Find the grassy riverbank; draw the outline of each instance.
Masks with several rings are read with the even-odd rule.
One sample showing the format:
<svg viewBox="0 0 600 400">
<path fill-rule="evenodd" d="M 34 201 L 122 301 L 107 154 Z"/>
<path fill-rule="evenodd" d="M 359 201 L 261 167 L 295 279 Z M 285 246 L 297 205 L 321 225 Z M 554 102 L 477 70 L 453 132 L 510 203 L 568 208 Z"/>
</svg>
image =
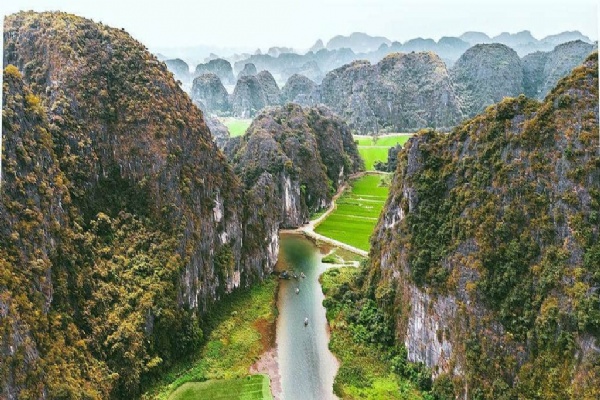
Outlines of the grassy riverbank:
<svg viewBox="0 0 600 400">
<path fill-rule="evenodd" d="M 255 393 L 250 397 L 240 398 L 271 399 L 270 391 L 266 390 L 264 395 L 257 396 L 257 380 L 269 379 L 265 377 L 247 379 L 250 367 L 271 344 L 276 316 L 276 294 L 277 281 L 274 277 L 269 279 L 249 289 L 234 293 L 220 303 L 207 319 L 207 332 L 206 341 L 197 355 L 192 356 L 190 360 L 174 367 L 157 385 L 143 395 L 143 399 L 161 399 L 178 400 L 192 398 L 211 398 L 211 393 L 221 392 L 225 387 L 233 387 L 232 382 L 250 392 Z M 210 380 L 230 380 L 237 379 L 236 381 L 213 381 L 203 386 L 196 383 Z M 182 387 L 188 382 L 195 382 L 195 384 Z"/>
<path fill-rule="evenodd" d="M 334 393 L 342 399 L 378 399 L 429 400 L 434 398 L 430 395 L 422 393 L 418 385 L 420 379 L 424 381 L 420 384 L 427 384 L 427 371 L 412 367 L 406 360 L 404 349 L 393 346 L 393 337 L 391 321 L 387 321 L 382 312 L 378 310 L 373 301 L 362 297 L 357 287 L 357 280 L 362 272 L 360 268 L 344 267 L 327 270 L 321 277 L 322 288 L 326 298 L 324 302 L 331 331 L 329 347 L 341 363 L 334 382 Z M 412 380 L 397 373 L 400 369 L 404 374 L 411 374 Z"/>
<path fill-rule="evenodd" d="M 352 182 L 352 190 L 345 193 L 336 201 L 337 208 L 320 224 L 315 228 L 315 232 L 366 251 L 370 248 L 369 240 L 387 198 L 389 187 L 381 185 L 382 175 L 366 175 Z"/>
</svg>

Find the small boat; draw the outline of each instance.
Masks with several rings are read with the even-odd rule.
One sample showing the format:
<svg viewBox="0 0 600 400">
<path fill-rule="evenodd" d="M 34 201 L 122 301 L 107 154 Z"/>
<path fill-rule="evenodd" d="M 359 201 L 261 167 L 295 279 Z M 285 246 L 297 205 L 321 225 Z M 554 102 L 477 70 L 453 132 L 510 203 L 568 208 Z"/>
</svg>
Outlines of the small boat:
<svg viewBox="0 0 600 400">
<path fill-rule="evenodd" d="M 285 271 L 281 272 L 281 273 L 279 277 L 281 278 L 279 279 L 290 279 L 290 275 L 289 275 L 288 271 Z"/>
<path fill-rule="evenodd" d="M 306 278 L 306 276 L 303 271 L 302 273 L 301 271 L 300 276 L 302 278 Z"/>
<path fill-rule="evenodd" d="M 296 288 L 295 291 L 296 294 L 299 294 L 300 290 L 299 288 Z"/>
<path fill-rule="evenodd" d="M 308 318 L 306 317 L 304 321 L 304 325 L 307 326 L 308 324 Z"/>
</svg>

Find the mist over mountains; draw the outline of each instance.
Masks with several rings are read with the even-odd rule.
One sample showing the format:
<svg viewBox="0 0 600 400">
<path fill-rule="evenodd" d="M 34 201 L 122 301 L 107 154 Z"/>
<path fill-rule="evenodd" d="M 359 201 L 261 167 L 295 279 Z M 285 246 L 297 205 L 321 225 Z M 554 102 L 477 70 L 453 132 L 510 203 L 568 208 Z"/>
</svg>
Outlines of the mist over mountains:
<svg viewBox="0 0 600 400">
<path fill-rule="evenodd" d="M 515 97 L 521 94 L 542 100 L 556 84 L 597 47 L 589 38 L 578 32 L 565 32 L 537 40 L 528 30 L 513 34 L 505 33 L 492 37 L 480 32 L 467 32 L 459 37 L 443 37 L 438 41 L 419 38 L 400 43 L 362 33 L 334 37 L 326 43 L 319 39 L 306 54 L 282 53 L 276 56 L 273 48 L 266 54 L 255 54 L 241 60 L 212 59 L 195 67 L 195 73 L 188 73 L 194 66 L 182 67 L 181 60 L 166 60 L 167 65 L 198 106 L 209 114 L 242 118 L 251 118 L 264 108 L 291 102 L 306 106 L 325 105 L 346 121 L 355 133 L 368 134 L 396 132 L 413 132 L 423 128 L 433 128 L 447 131 L 458 124 L 465 118 L 473 116 L 506 97 Z"/>
<path fill-rule="evenodd" d="M 267 49 L 220 48 L 215 46 L 175 47 L 163 47 L 154 49 L 154 53 L 162 60 L 179 58 L 185 61 L 193 71 L 195 65 L 208 62 L 213 59 L 224 58 L 233 64 L 237 63 L 236 73 L 248 62 L 252 62 L 260 69 L 261 60 L 267 64 L 272 57 L 276 59 L 283 55 L 283 59 L 291 58 L 304 60 L 303 64 L 314 58 L 319 51 L 334 52 L 340 52 L 349 56 L 349 51 L 354 54 L 355 58 L 348 59 L 335 67 L 340 66 L 354 59 L 367 59 L 372 62 L 377 62 L 390 52 L 432 51 L 438 54 L 447 64 L 455 62 L 466 49 L 476 44 L 491 43 L 497 43 L 504 44 L 514 49 L 520 57 L 538 51 L 551 51 L 556 45 L 571 41 L 580 40 L 587 43 L 595 43 L 592 39 L 578 31 L 565 31 L 539 39 L 535 38 L 528 29 L 517 33 L 504 32 L 494 37 L 482 32 L 468 31 L 457 37 L 451 36 L 445 36 L 436 41 L 432 39 L 418 37 L 402 42 L 379 36 L 374 36 L 361 32 L 354 32 L 348 35 L 336 35 L 326 42 L 322 39 L 317 39 L 309 49 L 296 49 L 289 47 L 274 46 Z"/>
</svg>

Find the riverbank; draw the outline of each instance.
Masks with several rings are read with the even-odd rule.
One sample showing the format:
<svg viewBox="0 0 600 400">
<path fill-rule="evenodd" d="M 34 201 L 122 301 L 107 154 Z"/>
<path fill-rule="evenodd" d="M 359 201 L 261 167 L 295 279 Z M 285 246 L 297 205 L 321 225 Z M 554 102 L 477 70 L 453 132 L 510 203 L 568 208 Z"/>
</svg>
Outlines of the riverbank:
<svg viewBox="0 0 600 400">
<path fill-rule="evenodd" d="M 329 217 L 337 208 L 337 202 L 340 197 L 351 188 L 350 182 L 356 181 L 366 176 L 384 176 L 389 174 L 377 171 L 368 171 L 364 172 L 360 172 L 349 177 L 349 181 L 339 188 L 337 192 L 333 197 L 330 205 L 327 210 L 318 216 L 318 218 L 312 220 L 308 223 L 296 229 L 292 229 L 280 230 L 281 233 L 300 233 L 315 240 L 318 244 L 321 242 L 329 244 L 349 251 L 366 258 L 368 255 L 368 251 L 336 239 L 316 232 L 315 229 Z"/>
<path fill-rule="evenodd" d="M 402 349 L 391 345 L 393 341 L 393 331 L 374 301 L 363 298 L 357 283 L 361 270 L 353 267 L 329 268 L 320 278 L 325 299 L 324 304 L 331 333 L 329 347 L 341 364 L 334 382 L 334 393 L 342 399 L 381 399 L 426 400 L 432 398 L 424 396 L 413 382 L 395 373 L 399 369 L 407 365 L 406 356 Z M 347 301 L 353 299 L 352 303 Z"/>
<path fill-rule="evenodd" d="M 178 389 L 191 382 L 204 382 L 210 380 L 229 380 L 248 377 L 251 372 L 251 368 L 260 358 L 262 354 L 269 351 L 274 340 L 274 332 L 277 314 L 276 299 L 278 280 L 274 277 L 269 277 L 263 282 L 246 289 L 234 292 L 221 301 L 210 315 L 206 316 L 203 323 L 206 328 L 205 343 L 197 354 L 191 355 L 189 360 L 180 362 L 164 374 L 160 381 L 142 395 L 141 399 L 174 400 L 189 398 L 191 392 L 194 398 L 206 398 L 202 390 L 214 390 L 208 385 L 190 385 L 190 390 Z M 261 395 L 260 399 L 265 400 L 271 399 L 270 389 Z M 247 385 L 248 390 L 254 390 L 251 385 Z"/>
</svg>

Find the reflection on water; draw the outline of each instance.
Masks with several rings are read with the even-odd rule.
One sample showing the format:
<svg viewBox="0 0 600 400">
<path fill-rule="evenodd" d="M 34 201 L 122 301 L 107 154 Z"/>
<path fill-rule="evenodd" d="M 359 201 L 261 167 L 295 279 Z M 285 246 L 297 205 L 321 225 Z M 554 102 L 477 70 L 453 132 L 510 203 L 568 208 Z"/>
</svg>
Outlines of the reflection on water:
<svg viewBox="0 0 600 400">
<path fill-rule="evenodd" d="M 337 368 L 337 362 L 328 348 L 328 337 L 326 316 L 322 302 L 324 298 L 318 278 L 326 267 L 321 263 L 317 247 L 304 237 L 297 235 L 282 235 L 278 269 L 294 270 L 299 275 L 302 271 L 307 277 L 280 281 L 278 304 L 279 314 L 277 325 L 277 335 L 278 355 L 282 389 L 282 400 L 336 399 L 333 393 L 333 381 Z M 308 325 L 303 324 L 308 317 Z"/>
</svg>

